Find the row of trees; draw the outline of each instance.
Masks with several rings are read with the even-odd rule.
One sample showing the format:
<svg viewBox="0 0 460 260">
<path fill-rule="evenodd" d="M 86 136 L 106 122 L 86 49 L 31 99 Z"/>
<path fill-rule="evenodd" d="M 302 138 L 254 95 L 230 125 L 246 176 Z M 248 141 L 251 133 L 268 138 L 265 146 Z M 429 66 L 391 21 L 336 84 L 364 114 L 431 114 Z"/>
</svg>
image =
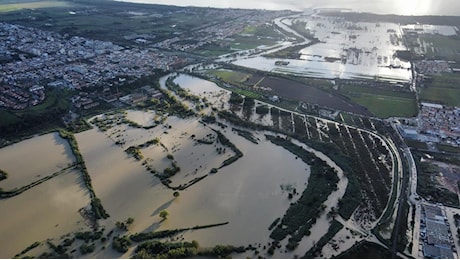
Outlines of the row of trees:
<svg viewBox="0 0 460 260">
<path fill-rule="evenodd" d="M 304 236 L 310 235 L 310 229 L 316 221 L 323 209 L 322 205 L 333 191 L 337 189 L 337 184 L 339 180 L 336 171 L 325 162 L 314 155 L 314 154 L 307 151 L 293 143 L 288 139 L 267 135 L 266 138 L 274 144 L 281 146 L 298 157 L 303 161 L 311 166 L 311 172 L 307 186 L 298 201 L 292 203 L 280 222 L 273 230 L 269 236 L 276 241 L 282 241 L 286 236 L 290 235 L 288 242 L 287 248 L 291 250 L 295 249 Z"/>
<path fill-rule="evenodd" d="M 95 219 L 105 219 L 111 216 L 104 209 L 100 200 L 96 195 L 92 186 L 91 177 L 86 167 L 83 157 L 80 152 L 78 146 L 77 142 L 73 134 L 67 131 L 61 129 L 59 132 L 60 137 L 67 140 L 71 148 L 73 153 L 76 158 L 76 163 L 80 165 L 82 174 L 83 176 L 84 182 L 90 194 L 92 211 Z"/>
<path fill-rule="evenodd" d="M 0 170 L 0 181 L 7 179 L 8 175 L 7 172 L 6 172 L 1 169 Z"/>
</svg>

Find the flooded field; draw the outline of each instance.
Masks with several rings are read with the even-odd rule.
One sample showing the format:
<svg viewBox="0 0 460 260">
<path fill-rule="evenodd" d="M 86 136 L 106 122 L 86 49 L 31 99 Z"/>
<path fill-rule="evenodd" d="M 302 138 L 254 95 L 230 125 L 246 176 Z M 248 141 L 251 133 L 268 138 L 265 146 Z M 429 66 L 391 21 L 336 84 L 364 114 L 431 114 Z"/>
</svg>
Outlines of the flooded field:
<svg viewBox="0 0 460 260">
<path fill-rule="evenodd" d="M 155 120 L 158 116 L 156 115 L 154 111 L 147 111 L 131 110 L 127 110 L 126 113 L 126 119 L 135 122 L 140 125 L 143 126 L 147 127 L 155 125 Z"/>
<path fill-rule="evenodd" d="M 22 187 L 61 170 L 76 161 L 67 142 L 58 136 L 60 135 L 56 132 L 25 140 L 10 146 L 0 149 L 0 168 L 8 173 L 8 178 L 0 182 L 0 187 L 4 190 L 10 190 Z M 42 153 L 46 150 L 46 154 Z"/>
<path fill-rule="evenodd" d="M 99 115 L 89 120 L 95 128 L 76 134 L 75 138 L 91 179 L 92 188 L 110 217 L 97 223 L 108 232 L 115 229 L 115 235 L 123 234 L 116 224 L 131 218 L 135 220 L 126 234 L 179 229 L 221 223 L 227 224 L 211 228 L 189 231 L 169 239 L 190 241 L 196 239 L 204 248 L 218 245 L 257 246 L 261 256 L 270 257 L 266 249 L 272 244 L 270 225 L 278 218 L 282 218 L 293 203 L 297 201 L 308 185 L 310 174 L 310 167 L 300 155 L 296 155 L 266 139 L 266 134 L 277 135 L 269 131 L 255 131 L 230 124 L 221 113 L 211 122 L 203 122 L 205 117 L 190 115 L 186 116 L 174 115 L 174 110 L 169 110 L 167 115 L 159 120 L 157 112 L 150 110 L 127 110 Z M 9 236 L 17 237 L 17 244 L 6 256 L 17 253 L 33 242 L 61 236 L 73 231 L 90 229 L 77 210 L 89 205 L 89 194 L 79 172 L 70 170 L 11 199 L 0 200 L 0 208 L 13 212 L 7 221 L 11 224 L 7 227 L 0 227 L 1 239 L 6 242 Z M 349 132 L 358 135 L 364 148 L 374 143 L 365 134 L 324 119 L 300 115 L 257 101 L 251 106 L 242 104 L 234 109 L 236 116 L 291 133 L 297 133 L 326 142 Z M 298 247 L 290 252 L 286 250 L 287 239 L 280 241 L 281 248 L 275 250 L 273 257 L 290 258 L 303 255 L 326 234 L 331 225 L 330 213 L 338 208 L 339 200 L 344 197 L 349 182 L 341 168 L 325 155 L 296 140 L 291 140 L 293 144 L 323 160 L 338 177 L 333 188 L 324 199 L 313 226 L 308 227 L 309 235 L 300 238 Z M 202 102 L 203 98 L 219 109 L 230 109 L 229 92 L 208 81 L 185 75 L 175 75 L 174 82 L 200 98 L 188 102 L 197 110 L 206 115 L 215 114 L 211 107 L 195 108 L 194 102 Z M 44 139 L 61 148 L 53 160 L 45 165 L 58 170 L 72 163 L 68 144 L 60 139 L 55 133 Z M 96 251 L 83 257 L 116 258 L 120 257 L 127 258 L 131 256 L 136 243 L 125 253 L 115 253 L 109 241 L 98 243 Z M 34 202 L 32 209 L 43 205 L 32 196 L 47 200 L 42 208 L 35 210 L 42 213 L 36 226 L 34 215 L 27 205 L 28 200 Z M 356 217 L 344 219 L 337 214 L 340 228 L 342 224 L 351 229 L 360 229 L 359 225 L 353 223 Z M 19 225 L 25 221 L 33 234 L 30 241 L 13 233 L 25 230 Z M 52 209 L 58 203 L 63 203 L 62 212 L 51 216 L 47 212 L 56 212 Z M 257 106 L 267 106 L 267 114 L 259 115 L 255 112 Z M 338 242 L 340 249 L 347 249 L 352 242 Z M 169 212 L 167 219 L 162 219 L 159 214 L 163 209 Z M 337 239 L 343 241 L 343 235 L 348 233 L 342 229 Z M 24 142 L 38 142 L 44 137 L 37 137 Z M 160 82 L 164 89 L 167 75 Z M 352 234 L 352 241 L 360 240 Z M 252 251 L 243 256 L 254 256 Z M 82 257 L 78 251 L 73 257 Z M 16 219 L 13 214 L 25 217 Z M 43 191 L 46 196 L 36 194 Z M 349 139 L 345 138 L 351 148 Z"/>
<path fill-rule="evenodd" d="M 270 232 L 267 228 L 277 217 L 281 217 L 289 206 L 288 192 L 282 188 L 288 186 L 301 190 L 305 188 L 309 174 L 309 166 L 304 164 L 301 160 L 296 160 L 294 155 L 288 153 L 283 149 L 265 141 L 255 145 L 233 133 L 228 132 L 224 134 L 246 155 L 232 165 L 222 168 L 214 175 L 210 176 L 199 183 L 190 188 L 173 203 L 169 209 L 171 216 L 165 223 L 167 229 L 185 225 L 183 216 L 187 216 L 189 225 L 201 225 L 209 223 L 216 223 L 229 221 L 228 225 L 216 228 L 186 233 L 183 237 L 189 240 L 194 239 L 207 246 L 219 244 L 227 244 L 242 245 L 258 243 L 267 244 Z"/>
<path fill-rule="evenodd" d="M 399 25 L 390 23 L 354 23 L 345 21 L 341 18 L 333 17 L 326 17 L 317 14 L 304 18 L 288 18 L 283 20 L 284 25 L 299 22 L 305 23 L 305 29 L 314 35 L 321 42 L 300 50 L 300 60 L 292 59 L 280 59 L 259 57 L 251 57 L 232 62 L 236 65 L 262 70 L 302 76 L 332 79 L 336 78 L 345 79 L 378 79 L 393 82 L 399 82 L 406 83 L 411 82 L 412 78 L 411 66 L 409 62 L 402 61 L 394 55 L 396 50 L 407 50 L 402 41 L 402 33 Z M 289 63 L 279 67 L 274 63 L 281 60 Z M 438 30 L 446 31 L 445 27 Z"/>
<path fill-rule="evenodd" d="M 185 74 L 179 74 L 173 81 L 184 89 L 188 90 L 194 95 L 200 96 L 201 98 L 205 98 L 214 108 L 223 109 L 227 109 L 228 107 L 227 101 L 230 95 L 230 91 L 228 91 L 217 86 L 215 83 L 195 77 L 190 76 Z"/>
<path fill-rule="evenodd" d="M 268 227 L 276 217 L 281 217 L 289 206 L 287 187 L 303 190 L 308 182 L 309 166 L 282 148 L 265 141 L 262 134 L 258 134 L 259 144 L 252 143 L 228 129 L 222 130 L 216 125 L 204 126 L 195 119 L 181 119 L 170 116 L 163 124 L 148 130 L 128 127 L 120 125 L 103 132 L 94 129 L 75 135 L 92 179 L 94 189 L 111 217 L 108 222 L 122 221 L 130 217 L 137 219 L 131 232 L 141 232 L 188 227 L 226 222 L 230 224 L 221 227 L 185 233 L 184 237 L 189 240 L 195 239 L 205 246 L 220 244 L 245 245 L 251 243 L 266 243 L 270 232 Z M 231 151 L 221 154 L 215 150 L 221 145 L 196 144 L 191 138 L 192 134 L 195 140 L 209 138 L 213 133 L 212 128 L 220 131 L 241 150 L 244 156 L 231 165 L 219 169 L 217 173 L 210 174 L 204 179 L 180 192 L 181 196 L 175 199 L 172 195 L 173 191 L 163 186 L 157 178 L 142 166 L 142 161 L 137 161 L 123 151 L 126 147 L 142 143 L 149 139 L 158 138 L 160 144 L 141 149 L 145 162 L 160 172 L 170 163 L 166 157 L 169 152 L 182 170 L 171 179 L 173 185 L 185 184 L 194 177 L 208 174 L 212 168 L 218 168 L 223 161 L 232 155 Z M 166 208 L 171 213 L 166 221 L 162 222 L 157 213 Z M 129 142 L 122 147 L 114 143 L 122 137 Z"/>
<path fill-rule="evenodd" d="M 29 190 L 17 196 L 8 199 L 0 200 L 0 211 L 2 215 L 0 229 L 0 258 L 11 258 L 36 241 L 43 241 L 49 238 L 58 239 L 63 235 L 86 227 L 83 218 L 78 211 L 89 204 L 90 200 L 79 171 L 75 170 L 67 170 L 66 172 Z"/>
<path fill-rule="evenodd" d="M 445 36 L 453 36 L 457 35 L 458 28 L 457 30 L 457 28 L 453 26 L 439 25 L 419 24 L 410 24 L 402 26 L 401 25 L 401 29 L 406 30 L 420 31 L 427 34 L 437 34 Z"/>
</svg>

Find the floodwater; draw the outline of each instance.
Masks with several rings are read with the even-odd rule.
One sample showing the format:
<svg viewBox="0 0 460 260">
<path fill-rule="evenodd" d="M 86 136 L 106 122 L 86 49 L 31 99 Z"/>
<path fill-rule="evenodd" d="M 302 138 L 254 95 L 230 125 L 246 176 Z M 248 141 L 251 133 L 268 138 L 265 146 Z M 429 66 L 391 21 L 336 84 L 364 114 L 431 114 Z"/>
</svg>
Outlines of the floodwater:
<svg viewBox="0 0 460 260">
<path fill-rule="evenodd" d="M 59 171 L 75 161 L 75 158 L 67 141 L 59 137 L 59 133 L 55 132 L 28 139 L 4 148 L 0 149 L 0 168 L 8 173 L 8 178 L 0 182 L 0 187 L 4 190 L 11 190 L 15 188 L 19 188 Z"/>
<path fill-rule="evenodd" d="M 445 36 L 453 36 L 457 35 L 457 28 L 453 26 L 439 25 L 416 24 L 415 24 L 410 24 L 406 25 L 402 25 L 401 27 L 402 29 L 411 30 L 416 30 L 418 31 L 423 30 L 423 33 L 430 34 L 439 34 Z"/>
<path fill-rule="evenodd" d="M 309 175 L 309 166 L 282 148 L 265 141 L 257 145 L 252 143 L 227 129 L 222 131 L 245 155 L 234 163 L 223 168 L 194 185 L 180 192 L 180 196 L 174 200 L 173 191 L 166 188 L 138 162 L 124 153 L 122 148 L 114 144 L 114 140 L 108 138 L 106 134 L 95 129 L 81 133 L 76 136 L 93 183 L 96 194 L 101 200 L 105 208 L 111 216 L 107 223 L 112 223 L 134 217 L 135 221 L 132 232 L 138 232 L 189 227 L 230 221 L 229 225 L 193 232 L 188 232 L 183 236 L 188 240 L 194 239 L 204 246 L 220 244 L 246 245 L 250 243 L 263 243 L 268 241 L 269 232 L 268 227 L 277 217 L 282 217 L 289 206 L 288 193 L 281 186 L 291 186 L 300 191 L 305 188 Z M 229 151 L 224 155 L 218 155 L 213 145 L 194 145 L 189 140 L 191 134 L 195 134 L 197 139 L 213 132 L 191 120 L 185 120 L 172 117 L 166 121 L 168 135 L 161 126 L 151 129 L 158 132 L 151 133 L 150 138 L 158 137 L 182 169 L 172 180 L 176 184 L 184 183 L 185 175 L 190 174 L 190 169 L 195 167 L 194 162 L 198 157 L 203 169 L 217 166 L 233 152 Z M 162 222 L 157 213 L 166 208 L 170 214 L 166 221 Z M 133 144 L 144 142 L 129 133 L 132 129 L 126 129 L 127 135 L 134 139 Z M 159 158 L 150 158 L 154 161 L 164 159 L 165 153 L 161 152 Z M 259 139 L 264 140 L 264 135 L 258 134 Z M 105 253 L 98 253 L 98 257 L 105 256 Z"/>
<path fill-rule="evenodd" d="M 187 240 L 196 240 L 203 246 L 222 244 L 242 245 L 255 244 L 267 245 L 269 241 L 269 225 L 277 218 L 283 216 L 292 201 L 298 200 L 299 194 L 289 201 L 287 188 L 295 188 L 300 192 L 305 189 L 310 173 L 310 167 L 283 148 L 266 141 L 263 132 L 256 132 L 254 136 L 260 140 L 257 145 L 231 131 L 232 126 L 222 129 L 216 125 L 203 125 L 196 119 L 181 119 L 171 115 L 164 123 L 148 130 L 119 124 L 103 133 L 96 128 L 75 135 L 81 153 L 85 161 L 96 194 L 111 217 L 100 222 L 110 231 L 117 221 L 123 221 L 132 216 L 136 220 L 130 228 L 131 233 L 181 228 L 227 222 L 227 225 L 203 230 L 186 232 L 182 237 Z M 89 204 L 88 192 L 82 182 L 80 172 L 69 171 L 13 198 L 0 201 L 0 212 L 8 212 L 3 221 L 9 225 L 0 225 L 0 251 L 3 257 L 11 257 L 37 240 L 52 238 L 85 228 L 84 221 L 77 210 Z M 234 154 L 229 149 L 221 155 L 216 150 L 222 144 L 198 144 L 190 137 L 195 134 L 195 139 L 215 138 L 215 134 L 210 127 L 219 130 L 243 152 L 244 156 L 229 166 L 224 167 L 192 186 L 180 192 L 179 198 L 174 198 L 173 191 L 167 188 L 138 161 L 123 151 L 129 146 L 138 145 L 158 137 L 162 145 L 154 145 L 141 150 L 146 161 L 159 171 L 168 166 L 167 154 L 172 154 L 181 171 L 171 178 L 172 185 L 184 184 L 194 178 L 206 175 L 211 168 L 218 168 L 223 161 Z M 327 230 L 329 223 L 324 212 L 313 227 L 311 236 L 302 240 L 298 249 L 290 253 L 276 253 L 276 257 L 291 257 L 303 254 L 312 246 L 312 240 L 318 240 Z M 197 94 L 219 93 L 223 91 L 213 83 L 181 74 L 176 81 Z M 326 202 L 326 212 L 332 207 L 336 207 L 338 199 L 343 196 L 347 181 L 341 170 L 326 157 L 320 153 L 316 154 L 337 169 L 340 180 L 337 191 L 333 192 Z M 147 123 L 155 114 L 149 111 L 138 112 L 132 111 L 130 115 L 135 115 L 137 122 Z M 129 257 L 130 252 L 119 256 L 109 249 L 92 253 L 90 257 Z M 161 221 L 158 214 L 165 208 L 171 213 L 166 221 Z M 46 140 L 64 141 L 52 133 Z M 126 143 L 122 146 L 114 144 L 121 139 Z M 8 249 L 2 250 L 2 245 L 8 245 Z M 62 166 L 68 165 L 55 159 Z M 67 150 L 62 147 L 61 156 Z M 52 159 L 51 164 L 55 167 L 56 162 Z"/>
<path fill-rule="evenodd" d="M 67 170 L 66 172 L 31 189 L 17 196 L 8 199 L 0 200 L 0 211 L 2 215 L 0 229 L 0 258 L 11 258 L 36 241 L 43 241 L 49 238 L 57 238 L 70 232 L 74 232 L 85 227 L 84 220 L 81 216 L 78 210 L 89 205 L 90 201 L 88 192 L 83 182 L 80 171 L 75 170 Z"/>
<path fill-rule="evenodd" d="M 331 79 L 337 78 L 346 79 L 372 79 L 379 78 L 394 82 L 410 83 L 412 79 L 411 64 L 400 60 L 393 54 L 398 50 L 407 50 L 402 43 L 402 34 L 399 25 L 390 23 L 351 23 L 339 18 L 324 17 L 319 15 L 313 15 L 306 18 L 291 17 L 281 20 L 285 23 L 300 21 L 306 22 L 306 28 L 318 38 L 321 42 L 303 49 L 299 52 L 301 60 L 267 58 L 259 56 L 236 60 L 233 64 L 259 70 L 304 76 Z M 279 66 L 274 63 L 280 60 L 287 61 L 289 65 Z"/>
<path fill-rule="evenodd" d="M 155 125 L 155 112 L 153 111 L 129 110 L 127 110 L 126 118 L 131 121 L 135 122 L 143 126 L 148 127 L 154 125 Z"/>
<path fill-rule="evenodd" d="M 305 187 L 310 173 L 309 166 L 281 147 L 272 144 L 264 139 L 263 135 L 258 133 L 257 137 L 262 140 L 257 146 L 234 133 L 228 131 L 224 134 L 243 152 L 244 156 L 234 163 L 221 169 L 215 174 L 208 177 L 190 188 L 173 203 L 169 209 L 171 217 L 164 223 L 166 228 L 173 228 L 187 225 L 202 225 L 229 221 L 228 225 L 210 229 L 188 232 L 183 236 L 187 240 L 196 240 L 204 246 L 212 246 L 218 244 L 246 245 L 258 243 L 267 244 L 270 232 L 267 227 L 278 217 L 282 217 L 289 206 L 288 193 L 281 188 L 289 185 L 301 192 Z M 293 200 L 299 199 L 297 194 Z"/>
<path fill-rule="evenodd" d="M 228 130 L 224 134 L 242 150 L 245 156 L 233 164 L 220 170 L 215 175 L 211 175 L 201 182 L 187 189 L 186 198 L 182 195 L 171 204 L 168 209 L 172 213 L 164 225 L 170 229 L 184 226 L 183 219 L 184 215 L 193 220 L 195 225 L 202 225 L 230 221 L 228 225 L 210 229 L 188 232 L 182 237 L 187 240 L 195 239 L 205 246 L 210 246 L 218 244 L 232 244 L 236 245 L 253 244 L 259 244 L 266 245 L 269 241 L 269 232 L 267 228 L 276 217 L 282 217 L 289 206 L 289 202 L 280 186 L 292 185 L 298 189 L 303 190 L 308 180 L 308 176 L 301 178 L 292 169 L 286 170 L 286 164 L 290 169 L 294 165 L 288 160 L 293 160 L 294 156 L 285 150 L 266 141 L 261 141 L 260 145 L 255 145 Z M 296 254 L 301 255 L 311 248 L 313 241 L 317 241 L 326 233 L 329 223 L 326 213 L 333 207 L 337 207 L 338 201 L 344 194 L 348 181 L 340 168 L 328 158 L 322 154 L 312 150 L 303 144 L 298 143 L 314 153 L 336 169 L 340 179 L 337 191 L 333 192 L 325 203 L 326 209 L 312 229 L 312 235 L 302 241 L 297 250 L 287 253 L 278 251 L 275 256 L 280 257 L 292 257 Z M 190 90 L 193 94 L 200 95 L 210 92 L 219 91 L 220 88 L 211 82 L 186 75 L 181 74 L 174 81 L 180 85 Z M 301 162 L 298 173 L 309 171 L 309 167 Z M 200 189 L 200 193 L 192 197 L 188 194 L 196 189 Z M 264 140 L 264 136 L 260 133 L 256 135 L 260 140 Z M 194 211 L 198 212 L 195 214 L 189 214 Z M 258 208 L 255 213 L 253 207 Z M 279 162 L 284 162 L 280 166 Z"/>
<path fill-rule="evenodd" d="M 149 205 L 143 199 L 145 194 L 152 201 L 157 196 L 149 195 L 147 191 L 160 182 L 148 173 L 142 165 L 123 151 L 124 149 L 115 145 L 113 141 L 104 134 L 96 129 L 92 129 L 76 135 L 80 150 L 86 163 L 87 168 L 92 180 L 93 187 L 97 196 L 101 199 L 103 205 L 106 210 L 111 216 L 110 220 L 114 222 L 119 221 L 123 221 L 130 217 L 135 217 L 146 210 L 148 211 Z M 138 206 L 142 204 L 145 206 Z"/>
<path fill-rule="evenodd" d="M 301 1 L 295 0 L 266 0 L 262 1 L 256 0 L 217 1 L 199 0 L 189 1 L 175 0 L 118 0 L 137 3 L 158 4 L 185 6 L 200 6 L 205 7 L 228 8 L 266 9 L 271 10 L 287 10 L 304 11 L 310 8 L 348 8 L 358 12 L 370 12 L 380 14 L 415 15 L 458 15 L 458 10 L 460 10 L 460 3 L 456 0 L 450 0 L 434 1 L 426 0 L 416 1 L 382 0 L 371 1 L 361 0 L 332 0 L 328 1 L 320 0 Z"/>
<path fill-rule="evenodd" d="M 179 76 L 173 81 L 178 84 L 183 88 L 188 89 L 192 92 L 192 94 L 198 95 L 202 95 L 211 92 L 211 93 L 215 92 L 219 93 L 223 91 L 224 92 L 229 92 L 219 87 L 214 83 L 209 81 L 194 77 L 184 74 L 179 74 Z"/>
<path fill-rule="evenodd" d="M 189 90 L 193 94 L 201 97 L 205 97 L 212 106 L 213 107 L 221 109 L 228 109 L 228 104 L 227 102 L 230 96 L 230 91 L 223 89 L 218 86 L 213 82 L 184 74 L 179 74 L 177 78 L 173 81 L 184 89 Z"/>
</svg>

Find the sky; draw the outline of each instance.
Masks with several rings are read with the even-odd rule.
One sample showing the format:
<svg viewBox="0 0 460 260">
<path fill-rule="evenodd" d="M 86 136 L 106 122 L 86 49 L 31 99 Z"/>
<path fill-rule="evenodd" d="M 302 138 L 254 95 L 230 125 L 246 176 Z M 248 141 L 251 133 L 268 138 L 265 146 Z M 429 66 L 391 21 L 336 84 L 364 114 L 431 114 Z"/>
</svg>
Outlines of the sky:
<svg viewBox="0 0 460 260">
<path fill-rule="evenodd" d="M 170 5 L 187 6 L 215 7 L 220 8 L 240 8 L 277 10 L 288 9 L 297 11 L 309 8 L 328 7 L 350 8 L 354 11 L 363 12 L 371 12 L 381 14 L 416 15 L 456 15 L 460 16 L 460 0 L 121 0 L 130 2 L 143 3 L 166 4 Z"/>
</svg>

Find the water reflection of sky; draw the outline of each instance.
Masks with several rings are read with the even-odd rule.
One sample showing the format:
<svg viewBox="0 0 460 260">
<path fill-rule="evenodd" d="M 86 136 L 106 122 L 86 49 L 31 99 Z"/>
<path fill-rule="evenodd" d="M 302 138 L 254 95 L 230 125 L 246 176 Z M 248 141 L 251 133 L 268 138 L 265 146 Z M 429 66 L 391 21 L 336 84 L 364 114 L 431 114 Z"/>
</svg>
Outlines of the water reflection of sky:
<svg viewBox="0 0 460 260">
<path fill-rule="evenodd" d="M 188 6 L 192 5 L 197 6 L 227 8 L 231 7 L 238 8 L 258 8 L 274 10 L 284 9 L 301 10 L 308 8 L 316 8 L 320 7 L 327 8 L 348 8 L 362 12 L 370 12 L 382 14 L 417 15 L 459 15 L 460 5 L 460 1 L 456 0 L 376 0 L 372 1 L 364 0 L 331 0 L 327 1 L 321 0 L 310 0 L 306 1 L 292 0 L 266 0 L 262 1 L 258 0 L 171 0 L 123 0 L 125 1 L 141 3 L 149 3 Z"/>
<path fill-rule="evenodd" d="M 410 63 L 399 60 L 394 54 L 396 50 L 405 50 L 401 38 L 401 30 L 397 24 L 387 23 L 357 23 L 345 22 L 338 18 L 324 17 L 314 15 L 306 19 L 298 18 L 285 18 L 283 22 L 293 19 L 306 21 L 306 28 L 311 31 L 320 42 L 301 50 L 300 60 L 288 60 L 289 64 L 282 66 L 277 66 L 274 59 L 259 57 L 237 60 L 234 64 L 266 71 L 272 71 L 310 77 L 316 77 L 332 79 L 336 78 L 349 79 L 355 78 L 370 79 L 378 78 L 384 80 L 409 83 L 412 79 Z"/>
</svg>

